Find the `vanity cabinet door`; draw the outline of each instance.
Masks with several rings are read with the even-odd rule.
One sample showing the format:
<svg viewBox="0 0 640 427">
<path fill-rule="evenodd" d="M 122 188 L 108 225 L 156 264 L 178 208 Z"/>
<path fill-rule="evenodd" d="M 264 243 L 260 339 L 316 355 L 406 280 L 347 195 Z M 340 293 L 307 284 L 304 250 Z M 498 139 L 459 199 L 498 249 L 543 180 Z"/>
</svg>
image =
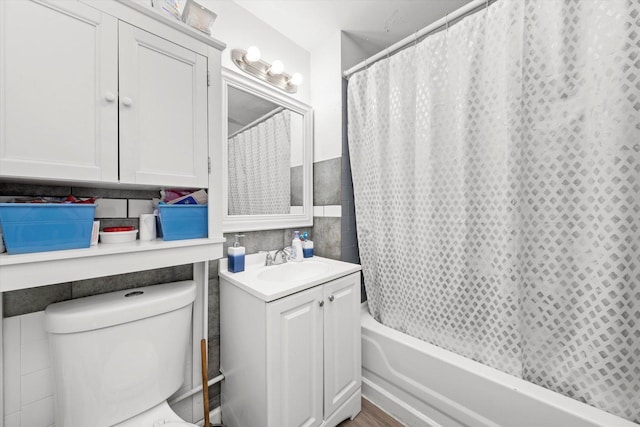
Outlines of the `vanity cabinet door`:
<svg viewBox="0 0 640 427">
<path fill-rule="evenodd" d="M 323 420 L 323 306 L 325 306 L 322 287 L 317 287 L 281 299 L 268 304 L 267 313 L 267 329 L 270 333 L 267 339 L 267 381 L 268 425 L 282 427 L 311 427 L 320 425 Z"/>
<path fill-rule="evenodd" d="M 207 90 L 207 58 L 190 50 L 123 22 L 119 22 L 120 47 L 119 51 L 120 67 L 120 182 L 148 185 L 195 187 L 208 187 Z"/>
<path fill-rule="evenodd" d="M 86 181 L 118 182 L 117 101 L 118 81 L 117 20 L 79 2 L 62 0 L 22 1 L 2 1 L 0 7 L 0 176 Z"/>
<path fill-rule="evenodd" d="M 326 419 L 338 408 L 351 397 L 356 390 L 361 386 L 361 367 L 360 274 L 356 273 L 327 283 L 323 288 L 325 304 L 324 309 L 324 413 Z"/>
</svg>

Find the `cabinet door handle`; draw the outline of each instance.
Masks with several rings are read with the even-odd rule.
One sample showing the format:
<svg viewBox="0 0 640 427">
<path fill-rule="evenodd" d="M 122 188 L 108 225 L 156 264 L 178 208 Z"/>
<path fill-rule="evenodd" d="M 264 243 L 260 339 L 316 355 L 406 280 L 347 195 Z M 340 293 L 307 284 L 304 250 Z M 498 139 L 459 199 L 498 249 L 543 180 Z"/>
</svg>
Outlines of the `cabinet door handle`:
<svg viewBox="0 0 640 427">
<path fill-rule="evenodd" d="M 322 307 L 324 306 L 324 300 L 320 300 L 322 301 L 319 301 L 319 306 Z"/>
<path fill-rule="evenodd" d="M 123 97 L 122 99 L 122 103 L 123 105 L 128 107 L 133 105 L 133 100 L 131 98 L 127 97 Z"/>
<path fill-rule="evenodd" d="M 112 92 L 106 92 L 105 97 L 106 101 L 111 102 L 115 101 L 116 97 L 114 93 Z"/>
<path fill-rule="evenodd" d="M 330 302 L 333 302 L 334 300 L 334 295 L 330 295 L 328 298 Z"/>
</svg>

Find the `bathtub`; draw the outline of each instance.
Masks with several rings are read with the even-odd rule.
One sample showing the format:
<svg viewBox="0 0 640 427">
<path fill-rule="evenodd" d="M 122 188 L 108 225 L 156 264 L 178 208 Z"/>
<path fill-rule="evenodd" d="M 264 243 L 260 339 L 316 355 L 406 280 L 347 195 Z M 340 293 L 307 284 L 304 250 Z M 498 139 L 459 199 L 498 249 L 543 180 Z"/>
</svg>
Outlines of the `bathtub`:
<svg viewBox="0 0 640 427">
<path fill-rule="evenodd" d="M 362 335 L 362 395 L 408 426 L 433 426 L 580 427 L 604 426 L 611 427 L 637 427 L 639 425 L 585 404 L 409 336 L 380 324 L 369 314 L 367 304 L 363 303 L 361 313 Z"/>
</svg>

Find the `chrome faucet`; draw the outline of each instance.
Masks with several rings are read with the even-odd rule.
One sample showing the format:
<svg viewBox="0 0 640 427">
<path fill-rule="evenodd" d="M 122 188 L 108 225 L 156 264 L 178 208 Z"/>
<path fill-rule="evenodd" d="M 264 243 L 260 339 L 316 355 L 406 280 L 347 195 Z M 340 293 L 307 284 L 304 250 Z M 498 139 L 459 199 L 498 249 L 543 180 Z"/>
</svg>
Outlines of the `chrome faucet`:
<svg viewBox="0 0 640 427">
<path fill-rule="evenodd" d="M 273 264 L 273 257 L 272 257 L 270 252 L 267 251 L 266 253 L 265 264 L 263 265 L 268 266 L 272 266 Z"/>
<path fill-rule="evenodd" d="M 282 264 L 287 262 L 290 256 L 291 251 L 291 247 L 286 247 L 276 251 L 272 257 L 271 252 L 267 252 L 265 260 L 265 266 L 269 266 Z M 279 253 L 281 257 L 281 261 L 279 264 L 277 261 Z"/>
</svg>

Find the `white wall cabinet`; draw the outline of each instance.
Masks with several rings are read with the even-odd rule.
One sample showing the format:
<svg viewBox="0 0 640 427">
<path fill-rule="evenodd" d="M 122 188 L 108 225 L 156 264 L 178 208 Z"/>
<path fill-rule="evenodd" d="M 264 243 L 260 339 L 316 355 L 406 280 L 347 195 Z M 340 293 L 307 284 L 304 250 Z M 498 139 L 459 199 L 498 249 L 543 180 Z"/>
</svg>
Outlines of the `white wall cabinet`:
<svg viewBox="0 0 640 427">
<path fill-rule="evenodd" d="M 207 135 L 207 58 L 157 36 L 121 21 L 119 25 L 120 106 L 120 181 L 124 183 L 194 187 L 207 187 L 208 164 Z"/>
<path fill-rule="evenodd" d="M 322 426 L 331 427 L 359 412 L 361 379 L 360 296 L 360 273 L 358 272 L 270 302 L 263 301 L 233 284 L 221 276 L 221 370 L 225 376 L 222 392 L 222 410 L 225 423 L 231 427 L 260 425 L 274 427 Z"/>
<path fill-rule="evenodd" d="M 117 116 L 118 72 L 117 19 L 78 2 L 60 1 L 43 2 L 27 1 L 0 1 L 0 115 L 0 176 L 116 182 L 118 178 L 118 125 Z"/>
<path fill-rule="evenodd" d="M 173 29 L 161 28 L 161 34 L 153 34 L 81 2 L 60 0 L 16 0 L 0 2 L 0 106 L 0 176 L 86 182 L 135 184 L 149 186 L 208 187 L 207 47 L 197 42 L 195 51 L 167 40 L 172 38 Z"/>
</svg>

